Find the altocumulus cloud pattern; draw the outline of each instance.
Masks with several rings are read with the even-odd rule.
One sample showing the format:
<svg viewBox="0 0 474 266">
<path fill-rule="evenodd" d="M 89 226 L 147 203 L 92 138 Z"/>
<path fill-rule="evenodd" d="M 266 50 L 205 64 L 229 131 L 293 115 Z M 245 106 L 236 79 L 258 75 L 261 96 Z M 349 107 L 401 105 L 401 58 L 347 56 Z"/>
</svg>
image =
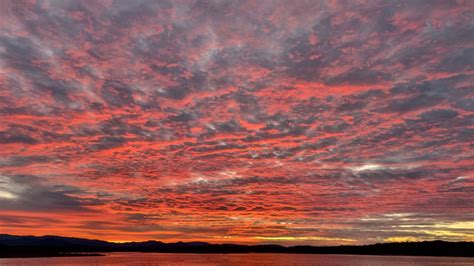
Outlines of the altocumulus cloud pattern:
<svg viewBox="0 0 474 266">
<path fill-rule="evenodd" d="M 119 241 L 147 239 L 246 243 L 321 244 L 351 244 L 407 240 L 474 240 L 474 169 L 473 165 L 474 121 L 474 1 L 165 1 L 40 1 L 5 1 L 0 2 L 0 229 L 4 234 L 53 234 Z"/>
</svg>

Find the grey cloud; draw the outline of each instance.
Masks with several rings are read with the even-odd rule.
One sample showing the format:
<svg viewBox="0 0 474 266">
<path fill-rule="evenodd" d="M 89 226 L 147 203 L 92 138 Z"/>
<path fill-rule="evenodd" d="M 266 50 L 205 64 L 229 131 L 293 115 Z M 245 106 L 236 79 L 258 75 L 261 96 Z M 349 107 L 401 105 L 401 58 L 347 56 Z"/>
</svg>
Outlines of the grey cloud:
<svg viewBox="0 0 474 266">
<path fill-rule="evenodd" d="M 439 71 L 454 73 L 458 73 L 464 71 L 470 71 L 474 70 L 474 48 L 466 48 L 464 49 L 456 50 L 447 56 L 442 59 L 438 66 L 436 66 L 436 70 Z"/>
<path fill-rule="evenodd" d="M 127 141 L 126 139 L 122 137 L 108 136 L 104 136 L 99 139 L 98 143 L 92 145 L 91 148 L 91 149 L 96 150 L 100 150 L 114 148 L 119 147 L 126 143 Z"/>
<path fill-rule="evenodd" d="M 466 98 L 464 99 L 460 99 L 456 102 L 454 106 L 461 109 L 472 112 L 474 112 L 474 98 Z"/>
<path fill-rule="evenodd" d="M 122 107 L 134 104 L 133 93 L 131 89 L 127 86 L 119 82 L 109 80 L 104 83 L 101 90 L 101 94 L 103 99 L 112 106 L 118 107 Z"/>
<path fill-rule="evenodd" d="M 83 202 L 75 196 L 84 192 L 80 189 L 69 186 L 49 186 L 42 184 L 40 178 L 33 176 L 15 175 L 17 176 L 0 176 L 0 189 L 7 192 L 10 197 L 4 197 L 0 198 L 0 209 L 7 210 L 47 211 L 70 211 L 87 210 L 87 205 L 89 204 Z"/>
<path fill-rule="evenodd" d="M 439 96 L 423 95 L 424 94 L 404 99 L 397 99 L 388 104 L 389 105 L 381 109 L 381 111 L 386 112 L 392 112 L 403 113 L 412 111 L 424 108 L 435 106 L 443 101 L 443 98 Z"/>
<path fill-rule="evenodd" d="M 349 128 L 351 126 L 347 123 L 343 122 L 338 122 L 340 123 L 334 123 L 336 124 L 322 126 L 321 129 L 322 131 L 330 133 L 335 133 L 342 132 Z"/>
<path fill-rule="evenodd" d="M 370 69 L 358 68 L 353 68 L 346 72 L 335 77 L 332 77 L 326 80 L 326 83 L 330 85 L 347 84 L 361 85 L 374 84 L 380 82 L 389 80 L 392 76 L 390 74 Z"/>
<path fill-rule="evenodd" d="M 8 144 L 9 143 L 19 143 L 30 144 L 34 144 L 38 143 L 38 140 L 30 136 L 15 132 L 9 131 L 1 131 L 0 134 L 0 143 Z"/>
<path fill-rule="evenodd" d="M 172 87 L 167 89 L 162 93 L 160 93 L 160 95 L 166 98 L 177 100 L 180 100 L 184 98 L 190 93 L 190 89 L 188 87 L 182 86 L 178 86 L 176 87 Z"/>
<path fill-rule="evenodd" d="M 169 121 L 174 122 L 188 122 L 193 120 L 194 118 L 195 120 L 195 115 L 194 115 L 191 113 L 187 112 L 183 112 L 177 115 L 169 116 L 168 119 Z"/>
<path fill-rule="evenodd" d="M 42 155 L 33 155 L 31 156 L 13 156 L 3 159 L 0 160 L 0 166 L 24 166 L 37 163 L 47 163 L 53 160 L 51 157 Z"/>
<path fill-rule="evenodd" d="M 458 116 L 458 112 L 448 109 L 435 109 L 421 114 L 421 118 L 429 122 L 435 122 L 447 120 L 454 118 Z"/>
<path fill-rule="evenodd" d="M 237 132 L 243 130 L 243 128 L 238 122 L 234 120 L 230 120 L 230 121 L 219 123 L 216 126 L 218 131 L 226 133 Z"/>
</svg>

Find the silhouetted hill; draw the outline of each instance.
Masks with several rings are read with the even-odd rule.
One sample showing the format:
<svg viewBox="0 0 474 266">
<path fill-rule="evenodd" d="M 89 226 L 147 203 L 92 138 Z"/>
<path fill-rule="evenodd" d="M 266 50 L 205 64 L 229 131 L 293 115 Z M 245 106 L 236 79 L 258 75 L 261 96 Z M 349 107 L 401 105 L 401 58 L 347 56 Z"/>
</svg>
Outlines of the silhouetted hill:
<svg viewBox="0 0 474 266">
<path fill-rule="evenodd" d="M 101 252 L 151 252 L 174 253 L 287 253 L 310 254 L 350 254 L 373 255 L 400 255 L 423 256 L 455 256 L 474 257 L 474 242 L 452 242 L 440 241 L 418 242 L 389 243 L 355 246 L 298 246 L 286 247 L 278 245 L 249 245 L 227 244 L 212 244 L 204 242 L 188 242 L 166 243 L 155 241 L 116 243 L 98 240 L 53 236 L 19 236 L 0 234 L 0 257 L 31 257 L 54 256 L 75 256 L 94 255 Z"/>
</svg>

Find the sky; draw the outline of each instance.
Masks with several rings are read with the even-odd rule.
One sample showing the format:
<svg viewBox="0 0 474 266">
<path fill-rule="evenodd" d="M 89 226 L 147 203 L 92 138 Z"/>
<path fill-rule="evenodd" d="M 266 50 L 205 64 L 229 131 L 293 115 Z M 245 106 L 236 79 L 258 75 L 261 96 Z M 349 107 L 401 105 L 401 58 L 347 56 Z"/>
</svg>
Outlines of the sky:
<svg viewBox="0 0 474 266">
<path fill-rule="evenodd" d="M 27 235 L 57 235 L 118 241 L 160 240 L 165 242 L 190 241 L 255 244 L 260 243 L 328 245 L 427 240 L 474 241 L 474 1 L 314 1 L 176 0 L 148 1 L 0 0 L 0 233 Z"/>
</svg>

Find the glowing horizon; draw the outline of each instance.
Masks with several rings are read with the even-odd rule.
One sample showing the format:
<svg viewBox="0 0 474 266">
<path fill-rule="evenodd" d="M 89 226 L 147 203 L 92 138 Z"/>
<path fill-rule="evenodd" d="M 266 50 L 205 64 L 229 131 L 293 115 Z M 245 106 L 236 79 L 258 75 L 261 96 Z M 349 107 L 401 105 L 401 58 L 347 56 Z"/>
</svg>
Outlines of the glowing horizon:
<svg viewBox="0 0 474 266">
<path fill-rule="evenodd" d="M 109 0 L 81 1 L 28 0 L 24 1 L 2 1 L 0 5 L 0 233 L 23 235 L 55 235 L 98 239 L 117 242 L 155 240 L 166 242 L 189 241 L 254 244 L 261 243 L 328 245 L 427 240 L 474 241 L 474 173 L 473 156 L 474 134 L 474 1 L 212 1 L 119 1 Z"/>
</svg>

